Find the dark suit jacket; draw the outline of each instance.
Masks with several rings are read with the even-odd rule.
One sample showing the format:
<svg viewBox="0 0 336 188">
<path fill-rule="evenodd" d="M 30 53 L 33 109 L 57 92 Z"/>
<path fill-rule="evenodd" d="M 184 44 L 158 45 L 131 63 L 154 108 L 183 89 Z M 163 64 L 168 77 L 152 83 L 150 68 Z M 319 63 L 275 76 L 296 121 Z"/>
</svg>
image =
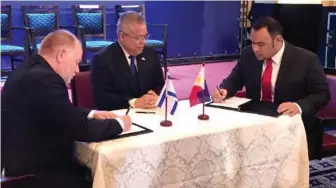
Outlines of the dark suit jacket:
<svg viewBox="0 0 336 188">
<path fill-rule="evenodd" d="M 138 74 L 138 79 L 135 79 L 131 72 L 131 70 L 120 44 L 116 42 L 105 48 L 93 56 L 91 70 L 91 78 L 93 90 L 93 93 L 95 104 L 98 109 L 109 110 L 128 108 L 129 106 L 128 100 L 134 98 L 138 98 L 145 94 L 150 90 L 154 91 L 159 95 L 164 84 L 164 80 L 162 70 L 160 66 L 158 57 L 154 49 L 145 47 L 142 53 L 136 57 Z"/>
<path fill-rule="evenodd" d="M 316 54 L 301 48 L 292 45 L 286 42 L 285 44 L 285 48 L 275 86 L 274 102 L 279 105 L 284 102 L 296 102 L 300 107 L 302 111 L 302 115 L 305 126 L 309 129 L 313 124 L 315 120 L 314 116 L 318 110 L 325 106 L 330 101 L 330 93 L 328 83 L 322 67 Z M 245 85 L 247 97 L 256 100 L 260 100 L 261 90 L 261 81 L 262 65 L 263 61 L 257 61 L 250 45 L 243 50 L 240 60 L 234 68 L 229 76 L 221 83 L 220 87 L 228 90 L 228 97 L 234 96 L 236 92 L 244 87 Z"/>
<path fill-rule="evenodd" d="M 32 59 L 24 63 L 9 76 L 3 88 L 1 99 L 2 104 L 1 109 L 2 160 L 7 175 L 14 176 L 38 172 L 75 164 L 73 145 L 75 140 L 87 142 L 98 141 L 120 134 L 123 130 L 117 120 L 106 120 L 102 121 L 94 120 L 88 120 L 87 116 L 90 110 L 77 108 L 73 106 L 69 99 L 66 84 L 62 79 L 41 56 L 35 54 Z"/>
</svg>

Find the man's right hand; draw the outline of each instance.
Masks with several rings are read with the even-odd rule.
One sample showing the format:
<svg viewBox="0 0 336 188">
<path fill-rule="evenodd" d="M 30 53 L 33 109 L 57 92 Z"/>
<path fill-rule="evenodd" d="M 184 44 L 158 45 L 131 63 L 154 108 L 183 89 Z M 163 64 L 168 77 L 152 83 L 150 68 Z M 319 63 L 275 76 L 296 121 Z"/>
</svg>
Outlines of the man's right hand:
<svg viewBox="0 0 336 188">
<path fill-rule="evenodd" d="M 218 103 L 220 102 L 224 102 L 224 100 L 227 95 L 227 90 L 225 89 L 219 89 L 219 92 L 218 89 L 216 89 L 213 93 L 212 95 L 212 99 L 213 101 Z"/>
<path fill-rule="evenodd" d="M 146 94 L 141 97 L 137 99 L 136 98 L 135 104 L 135 108 L 149 109 L 153 109 L 157 107 L 155 105 L 156 101 L 156 97 L 154 95 Z"/>
<path fill-rule="evenodd" d="M 124 130 L 122 131 L 128 131 L 131 127 L 132 123 L 131 119 L 129 115 L 123 115 L 119 117 L 117 118 L 119 118 L 123 121 L 124 125 Z"/>
</svg>

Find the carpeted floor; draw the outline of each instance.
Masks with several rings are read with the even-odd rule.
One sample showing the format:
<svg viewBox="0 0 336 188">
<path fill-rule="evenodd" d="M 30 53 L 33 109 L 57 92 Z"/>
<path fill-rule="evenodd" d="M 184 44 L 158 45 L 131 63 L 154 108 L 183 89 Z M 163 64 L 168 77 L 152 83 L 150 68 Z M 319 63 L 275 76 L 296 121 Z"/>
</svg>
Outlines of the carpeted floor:
<svg viewBox="0 0 336 188">
<path fill-rule="evenodd" d="M 310 161 L 310 187 L 313 188 L 336 188 L 336 156 L 331 156 L 333 157 L 324 158 L 321 160 L 314 160 Z"/>
</svg>

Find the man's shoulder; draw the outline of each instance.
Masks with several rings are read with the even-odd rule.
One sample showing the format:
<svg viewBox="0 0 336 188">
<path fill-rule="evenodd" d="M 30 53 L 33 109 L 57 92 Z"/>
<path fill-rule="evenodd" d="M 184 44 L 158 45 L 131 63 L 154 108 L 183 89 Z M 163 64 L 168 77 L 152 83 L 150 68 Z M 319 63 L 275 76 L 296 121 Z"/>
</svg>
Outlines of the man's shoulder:
<svg viewBox="0 0 336 188">
<path fill-rule="evenodd" d="M 298 57 L 303 58 L 317 58 L 317 54 L 311 51 L 298 46 L 294 45 L 290 43 L 286 42 L 285 47 L 285 51 L 286 49 L 286 48 L 293 54 Z"/>
<path fill-rule="evenodd" d="M 156 54 L 156 50 L 155 49 L 151 47 L 145 46 L 143 52 L 143 54 L 148 55 L 155 55 Z"/>
</svg>

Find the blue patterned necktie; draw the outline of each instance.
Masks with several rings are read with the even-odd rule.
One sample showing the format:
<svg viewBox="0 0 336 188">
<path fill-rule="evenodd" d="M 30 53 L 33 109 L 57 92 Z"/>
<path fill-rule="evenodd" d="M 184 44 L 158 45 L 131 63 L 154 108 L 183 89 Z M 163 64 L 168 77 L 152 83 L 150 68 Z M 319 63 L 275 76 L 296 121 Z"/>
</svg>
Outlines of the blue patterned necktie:
<svg viewBox="0 0 336 188">
<path fill-rule="evenodd" d="M 133 75 L 135 76 L 137 71 L 134 60 L 135 60 L 135 56 L 130 55 L 129 58 L 131 60 L 130 63 L 130 68 Z"/>
</svg>

